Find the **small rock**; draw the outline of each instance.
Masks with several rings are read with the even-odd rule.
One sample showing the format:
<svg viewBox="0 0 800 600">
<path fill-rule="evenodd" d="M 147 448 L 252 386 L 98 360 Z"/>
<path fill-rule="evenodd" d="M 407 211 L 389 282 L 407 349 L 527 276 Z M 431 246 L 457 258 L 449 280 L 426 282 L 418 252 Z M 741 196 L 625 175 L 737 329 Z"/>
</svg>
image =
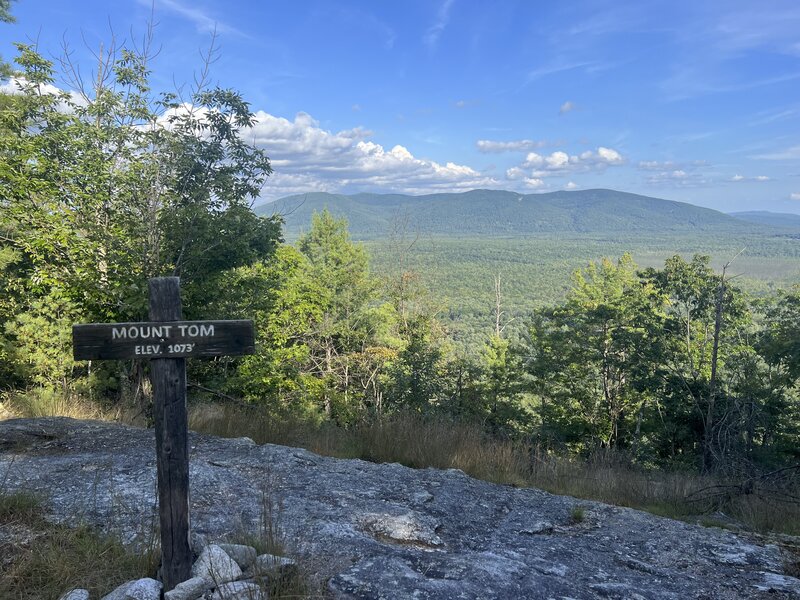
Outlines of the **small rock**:
<svg viewBox="0 0 800 600">
<path fill-rule="evenodd" d="M 285 557 L 269 554 L 264 554 L 258 556 L 255 560 L 251 571 L 253 575 L 258 576 L 278 572 L 287 572 L 296 568 L 296 563 L 293 559 Z"/>
<path fill-rule="evenodd" d="M 191 572 L 193 577 L 201 577 L 216 584 L 220 584 L 232 581 L 242 576 L 242 571 L 238 564 L 218 545 L 213 544 L 206 547 L 200 556 L 194 564 Z"/>
<path fill-rule="evenodd" d="M 410 500 L 413 505 L 418 506 L 425 504 L 433 500 L 434 496 L 430 492 L 424 491 L 412 493 Z"/>
<path fill-rule="evenodd" d="M 218 544 L 239 566 L 243 570 L 245 570 L 252 566 L 256 559 L 257 553 L 255 549 L 251 546 L 236 544 Z"/>
<path fill-rule="evenodd" d="M 89 591 L 85 589 L 73 589 L 62 594 L 59 598 L 59 600 L 89 600 Z"/>
<path fill-rule="evenodd" d="M 206 592 L 213 588 L 213 584 L 203 577 L 195 577 L 178 584 L 173 590 L 169 591 L 164 594 L 164 600 L 195 600 L 200 597 Z"/>
<path fill-rule="evenodd" d="M 256 584 L 247 582 L 236 581 L 226 583 L 219 586 L 212 596 L 212 600 L 266 600 L 266 596 Z"/>
<path fill-rule="evenodd" d="M 161 596 L 162 584 L 159 582 L 150 578 L 144 578 L 138 580 L 127 582 L 118 587 L 109 594 L 103 597 L 101 600 L 160 600 Z"/>
<path fill-rule="evenodd" d="M 554 532 L 554 526 L 552 523 L 545 521 L 537 521 L 529 525 L 520 530 L 521 534 L 535 535 L 540 534 L 546 534 Z"/>
<path fill-rule="evenodd" d="M 437 547 L 442 546 L 443 542 L 435 532 L 440 524 L 436 519 L 416 512 L 410 512 L 402 515 L 380 514 L 369 514 L 362 516 L 362 525 L 376 538 L 407 544 L 415 544 L 430 547 Z"/>
</svg>

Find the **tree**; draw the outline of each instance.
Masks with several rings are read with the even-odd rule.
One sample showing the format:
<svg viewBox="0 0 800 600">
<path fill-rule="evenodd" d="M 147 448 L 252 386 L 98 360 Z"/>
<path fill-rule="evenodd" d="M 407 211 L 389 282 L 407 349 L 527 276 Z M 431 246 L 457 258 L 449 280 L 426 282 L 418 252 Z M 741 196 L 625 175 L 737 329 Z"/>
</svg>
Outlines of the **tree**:
<svg viewBox="0 0 800 600">
<path fill-rule="evenodd" d="M 204 76 L 188 98 L 182 99 L 171 93 L 154 94 L 149 86 L 148 39 L 142 51 L 112 46 L 99 63 L 97 77 L 89 88 L 78 86 L 70 94 L 54 89 L 55 67 L 31 46 L 19 45 L 17 89 L 0 115 L 0 242 L 3 252 L 16 257 L 9 264 L 17 278 L 5 291 L 18 286 L 26 300 L 14 310 L 33 311 L 35 302 L 56 293 L 79 320 L 139 320 L 146 315 L 146 282 L 149 277 L 170 274 L 182 276 L 187 315 L 202 315 L 212 284 L 227 270 L 271 256 L 280 238 L 280 221 L 256 217 L 249 208 L 272 169 L 264 150 L 245 143 L 242 133 L 255 123 L 247 104 L 236 91 L 206 87 Z M 9 332 L 11 344 L 19 342 L 13 328 Z M 134 368 L 137 380 L 141 380 L 141 368 Z"/>
<path fill-rule="evenodd" d="M 377 282 L 369 273 L 367 254 L 361 245 L 353 243 L 350 239 L 346 220 L 334 218 L 327 209 L 313 215 L 310 231 L 298 240 L 297 247 L 309 263 L 308 276 L 318 283 L 323 291 L 320 304 L 320 316 L 308 333 L 310 371 L 323 382 L 321 402 L 326 416 L 345 422 L 353 419 L 357 413 L 368 406 L 379 408 L 383 407 L 382 372 L 396 355 L 397 341 L 392 328 L 397 319 L 391 306 L 379 300 Z"/>
<path fill-rule="evenodd" d="M 696 254 L 690 262 L 677 255 L 667 260 L 663 270 L 648 269 L 641 275 L 667 298 L 667 316 L 660 342 L 661 359 L 659 363 L 662 382 L 660 394 L 670 420 L 670 433 L 663 440 L 662 452 L 683 453 L 693 456 L 700 452 L 703 470 L 711 470 L 724 461 L 725 448 L 729 447 L 728 434 L 739 434 L 722 426 L 729 421 L 734 399 L 725 383 L 732 376 L 727 360 L 746 351 L 746 333 L 752 321 L 743 292 L 726 280 L 725 273 L 716 274 L 710 265 L 710 257 Z"/>
<path fill-rule="evenodd" d="M 0 0 L 0 22 L 9 23 L 14 23 L 16 20 L 12 14 L 10 9 L 12 0 Z M 10 76 L 12 74 L 12 70 L 11 66 L 0 58 L 0 80 Z"/>
<path fill-rule="evenodd" d="M 530 331 L 532 343 L 528 368 L 533 380 L 533 391 L 543 399 L 540 408 L 543 425 L 574 449 L 587 449 L 597 446 L 614 448 L 632 446 L 638 441 L 643 409 L 649 398 L 644 383 L 649 377 L 651 338 L 658 329 L 660 320 L 660 298 L 651 285 L 641 282 L 636 275 L 636 266 L 627 254 L 614 263 L 606 258 L 574 274 L 572 287 L 563 306 L 540 312 Z"/>
</svg>

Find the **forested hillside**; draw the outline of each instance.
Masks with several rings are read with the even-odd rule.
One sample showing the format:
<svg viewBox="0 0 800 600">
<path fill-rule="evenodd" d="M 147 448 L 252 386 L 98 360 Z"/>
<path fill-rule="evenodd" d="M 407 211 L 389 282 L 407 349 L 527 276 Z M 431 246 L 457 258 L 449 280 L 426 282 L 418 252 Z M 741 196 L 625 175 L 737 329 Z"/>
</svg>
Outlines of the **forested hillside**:
<svg viewBox="0 0 800 600">
<path fill-rule="evenodd" d="M 407 233 L 466 236 L 473 235 L 510 236 L 550 233 L 616 233 L 676 231 L 685 234 L 696 232 L 739 233 L 764 230 L 719 212 L 685 203 L 665 200 L 612 190 L 595 189 L 522 195 L 514 192 L 494 190 L 476 190 L 460 193 L 445 193 L 414 196 L 394 194 L 358 194 L 349 196 L 316 192 L 292 196 L 258 207 L 255 212 L 264 215 L 280 215 L 284 217 L 287 236 L 293 237 L 306 229 L 313 213 L 327 208 L 334 216 L 347 219 L 355 239 L 382 237 L 400 229 Z"/>
<path fill-rule="evenodd" d="M 789 213 L 778 213 L 767 211 L 745 211 L 730 213 L 731 216 L 749 222 L 784 229 L 790 229 L 796 232 L 800 230 L 800 215 Z"/>
</svg>

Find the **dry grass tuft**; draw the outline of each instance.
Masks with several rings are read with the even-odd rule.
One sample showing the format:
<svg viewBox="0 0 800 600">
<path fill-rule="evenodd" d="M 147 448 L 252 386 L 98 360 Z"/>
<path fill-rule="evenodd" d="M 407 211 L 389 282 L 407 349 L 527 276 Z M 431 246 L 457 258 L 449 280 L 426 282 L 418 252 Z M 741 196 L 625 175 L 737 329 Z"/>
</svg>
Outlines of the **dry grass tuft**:
<svg viewBox="0 0 800 600">
<path fill-rule="evenodd" d="M 66 396 L 59 392 L 41 388 L 35 388 L 25 392 L 21 392 L 10 395 L 4 404 L 7 410 L 14 416 L 24 418 L 33 418 L 59 416 L 71 417 L 77 419 L 100 419 L 105 417 L 104 412 L 96 405 L 78 397 Z"/>
<path fill-rule="evenodd" d="M 144 552 L 127 549 L 116 537 L 102 533 L 85 526 L 75 528 L 49 523 L 44 519 L 41 504 L 37 497 L 24 493 L 0 493 L 0 528 L 6 533 L 0 546 L 0 554 L 3 558 L 0 579 L 0 598 L 13 598 L 19 600 L 29 600 L 58 597 L 67 590 L 80 587 L 88 589 L 93 597 L 99 597 L 128 580 L 155 576 L 159 560 L 158 552 L 151 548 Z"/>
</svg>

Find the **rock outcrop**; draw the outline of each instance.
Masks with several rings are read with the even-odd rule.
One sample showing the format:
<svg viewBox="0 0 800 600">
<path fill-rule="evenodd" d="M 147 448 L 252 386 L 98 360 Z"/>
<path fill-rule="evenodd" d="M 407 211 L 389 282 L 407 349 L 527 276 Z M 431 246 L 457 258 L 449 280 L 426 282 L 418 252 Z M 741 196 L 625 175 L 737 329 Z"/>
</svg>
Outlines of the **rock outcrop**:
<svg viewBox="0 0 800 600">
<path fill-rule="evenodd" d="M 475 480 L 456 470 L 414 470 L 399 465 L 327 458 L 299 449 L 194 434 L 190 437 L 192 529 L 196 552 L 210 543 L 261 530 L 265 517 L 273 530 L 278 529 L 289 553 L 321 580 L 333 598 L 501 599 L 544 598 L 706 599 L 799 597 L 800 581 L 783 574 L 780 548 L 718 529 L 700 527 L 633 510 L 557 496 L 534 489 L 518 489 Z M 150 531 L 155 513 L 155 461 L 153 431 L 105 423 L 52 418 L 0 421 L 0 477 L 8 490 L 27 489 L 46 496 L 50 518 L 59 522 L 86 522 L 115 529 L 132 544 Z M 577 524 L 570 518 L 576 505 L 583 506 L 585 518 Z"/>
</svg>

